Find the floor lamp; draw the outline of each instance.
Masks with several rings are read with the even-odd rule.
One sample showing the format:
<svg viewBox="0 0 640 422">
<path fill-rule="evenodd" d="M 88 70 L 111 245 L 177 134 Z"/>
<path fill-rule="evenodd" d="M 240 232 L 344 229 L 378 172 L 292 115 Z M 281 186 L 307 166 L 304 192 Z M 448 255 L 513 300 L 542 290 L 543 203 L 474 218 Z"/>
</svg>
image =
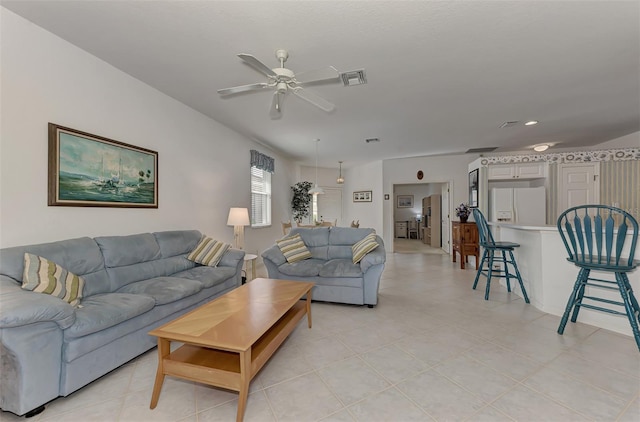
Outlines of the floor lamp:
<svg viewBox="0 0 640 422">
<path fill-rule="evenodd" d="M 243 249 L 244 243 L 244 226 L 250 225 L 250 222 L 247 208 L 230 208 L 227 224 L 234 226 L 234 247 L 237 249 Z"/>
</svg>

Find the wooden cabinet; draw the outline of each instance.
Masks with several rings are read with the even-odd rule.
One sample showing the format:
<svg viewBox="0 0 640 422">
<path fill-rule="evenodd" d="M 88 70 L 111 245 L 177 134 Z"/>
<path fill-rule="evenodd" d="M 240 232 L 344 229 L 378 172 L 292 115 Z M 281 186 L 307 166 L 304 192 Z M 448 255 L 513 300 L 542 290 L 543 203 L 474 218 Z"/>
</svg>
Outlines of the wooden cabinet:
<svg viewBox="0 0 640 422">
<path fill-rule="evenodd" d="M 488 180 L 499 180 L 522 179 L 536 179 L 545 177 L 545 163 L 539 162 L 532 163 L 522 163 L 506 164 L 488 165 Z"/>
<path fill-rule="evenodd" d="M 395 237 L 398 238 L 407 238 L 408 236 L 408 226 L 407 221 L 396 221 L 395 224 Z"/>
<path fill-rule="evenodd" d="M 452 224 L 452 244 L 453 248 L 452 257 L 453 262 L 456 262 L 456 253 L 460 254 L 460 265 L 461 269 L 465 269 L 465 263 L 468 262 L 468 256 L 475 256 L 476 262 L 476 269 L 478 268 L 479 260 L 479 237 L 477 227 L 475 222 L 471 223 L 454 222 Z"/>
<path fill-rule="evenodd" d="M 441 247 L 441 195 L 438 194 L 423 198 L 423 220 L 424 228 L 423 243 L 427 244 L 433 247 Z"/>
</svg>

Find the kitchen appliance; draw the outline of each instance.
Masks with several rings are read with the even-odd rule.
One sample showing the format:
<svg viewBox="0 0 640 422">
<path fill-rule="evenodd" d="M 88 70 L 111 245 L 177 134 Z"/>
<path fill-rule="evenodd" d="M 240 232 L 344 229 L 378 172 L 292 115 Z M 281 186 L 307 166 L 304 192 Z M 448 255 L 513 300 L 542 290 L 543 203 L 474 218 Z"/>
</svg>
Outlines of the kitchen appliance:
<svg viewBox="0 0 640 422">
<path fill-rule="evenodd" d="M 490 189 L 490 221 L 495 222 L 503 222 L 516 224 L 542 226 L 546 225 L 546 196 L 545 187 L 528 187 L 526 188 L 494 188 Z"/>
</svg>

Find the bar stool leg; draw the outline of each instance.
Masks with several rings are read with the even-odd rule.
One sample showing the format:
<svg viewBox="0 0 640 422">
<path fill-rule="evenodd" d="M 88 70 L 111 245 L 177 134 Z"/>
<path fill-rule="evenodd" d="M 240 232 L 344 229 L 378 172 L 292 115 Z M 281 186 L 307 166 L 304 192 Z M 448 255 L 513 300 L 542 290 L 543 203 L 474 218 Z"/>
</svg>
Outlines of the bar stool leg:
<svg viewBox="0 0 640 422">
<path fill-rule="evenodd" d="M 639 329 L 635 310 L 633 308 L 630 297 L 627 291 L 626 285 L 624 278 L 627 274 L 616 272 L 615 275 L 623 301 L 630 324 L 634 335 L 635 340 L 639 350 L 640 350 L 640 329 Z"/>
<path fill-rule="evenodd" d="M 570 314 L 576 302 L 578 294 L 578 291 L 582 285 L 583 272 L 589 272 L 585 268 L 581 268 L 579 273 L 576 279 L 571 295 L 570 295 L 564 312 L 559 326 L 557 332 L 558 334 L 562 335 L 563 333 Z"/>
<path fill-rule="evenodd" d="M 571 319 L 571 322 L 575 323 L 577 320 L 580 309 L 581 311 L 581 306 L 584 294 L 591 270 L 589 269 L 584 269 L 586 270 L 582 273 L 582 277 L 580 281 L 581 285 L 576 296 L 575 305 Z"/>
<path fill-rule="evenodd" d="M 510 274 L 509 269 L 507 263 L 506 252 L 507 251 L 503 250 L 501 251 L 502 255 L 502 259 L 504 267 L 504 273 L 505 275 L 508 292 L 512 292 L 511 291 Z M 513 260 L 512 263 L 514 262 Z"/>
<path fill-rule="evenodd" d="M 483 270 L 483 267 L 487 259 L 487 250 L 486 247 L 483 253 L 479 268 L 478 268 L 476 276 L 474 281 L 473 288 L 475 290 L 479 280 L 479 278 Z"/>
<path fill-rule="evenodd" d="M 486 286 L 485 295 L 485 300 L 489 299 L 490 286 L 492 274 L 494 259 L 494 251 L 492 248 L 489 252 L 489 266 L 488 270 Z"/>
<path fill-rule="evenodd" d="M 525 301 L 525 303 L 530 303 L 527 293 L 525 288 L 515 259 L 512 251 L 510 250 L 509 252 L 510 256 L 515 272 L 516 277 L 518 281 Z"/>
</svg>

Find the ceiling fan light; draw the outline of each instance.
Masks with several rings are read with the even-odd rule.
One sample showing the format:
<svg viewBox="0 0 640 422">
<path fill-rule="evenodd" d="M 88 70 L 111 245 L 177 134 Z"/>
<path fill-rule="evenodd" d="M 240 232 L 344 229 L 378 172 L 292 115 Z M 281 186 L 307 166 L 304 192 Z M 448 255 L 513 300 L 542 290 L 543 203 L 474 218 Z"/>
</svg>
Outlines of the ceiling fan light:
<svg viewBox="0 0 640 422">
<path fill-rule="evenodd" d="M 287 83 L 285 82 L 278 82 L 277 85 L 277 91 L 282 94 L 286 93 L 287 91 Z"/>
</svg>

